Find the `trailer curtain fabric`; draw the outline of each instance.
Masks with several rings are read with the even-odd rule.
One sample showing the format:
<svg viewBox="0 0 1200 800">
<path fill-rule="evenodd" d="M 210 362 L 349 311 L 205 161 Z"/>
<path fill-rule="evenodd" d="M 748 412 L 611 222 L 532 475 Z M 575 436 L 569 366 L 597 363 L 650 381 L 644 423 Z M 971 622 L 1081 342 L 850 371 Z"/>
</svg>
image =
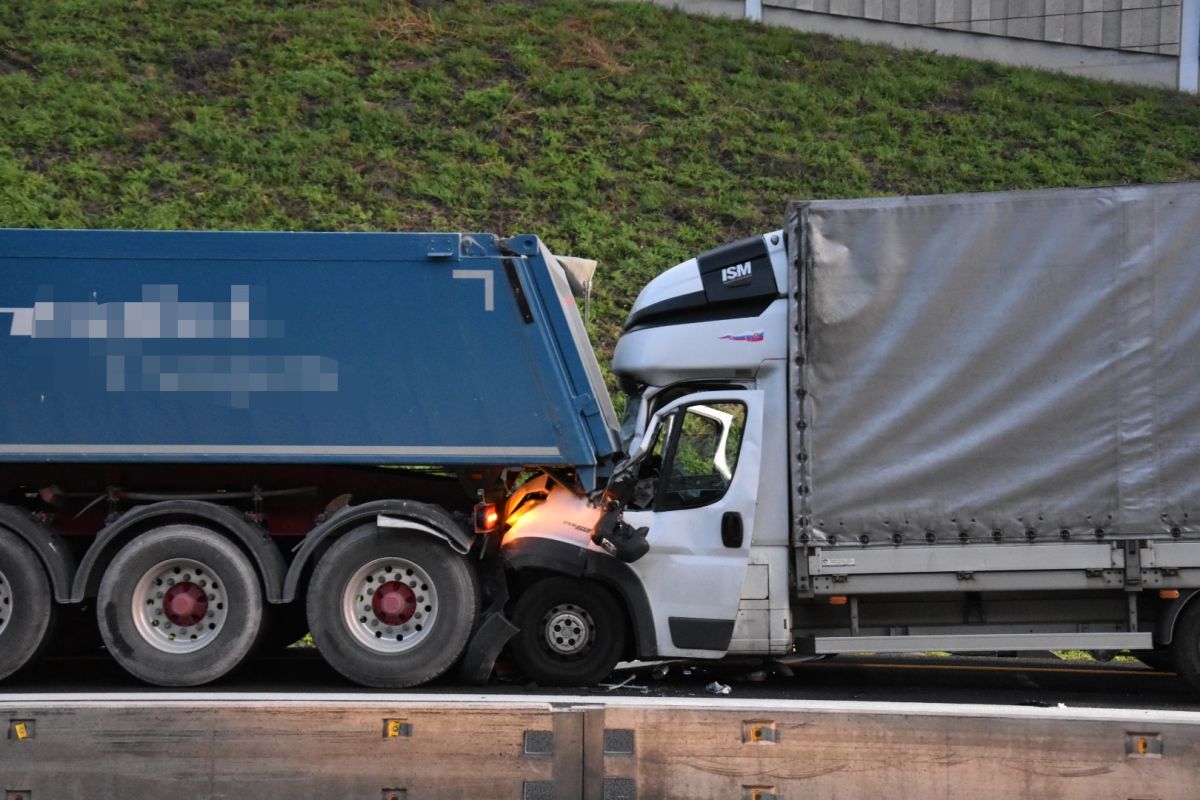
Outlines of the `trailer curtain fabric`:
<svg viewBox="0 0 1200 800">
<path fill-rule="evenodd" d="M 797 203 L 789 208 L 797 305 L 792 411 L 796 441 L 794 508 L 805 532 L 818 541 L 889 537 L 894 541 L 991 538 L 1090 537 L 1124 533 L 1200 533 L 1195 499 L 1200 493 L 1200 183 L 1151 186 Z"/>
</svg>

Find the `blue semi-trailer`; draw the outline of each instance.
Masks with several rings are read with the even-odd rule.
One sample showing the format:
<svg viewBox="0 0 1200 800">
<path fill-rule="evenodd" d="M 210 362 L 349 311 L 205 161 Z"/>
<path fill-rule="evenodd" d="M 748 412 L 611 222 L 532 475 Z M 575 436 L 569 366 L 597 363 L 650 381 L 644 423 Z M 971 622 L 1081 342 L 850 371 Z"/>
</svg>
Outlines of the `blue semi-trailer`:
<svg viewBox="0 0 1200 800">
<path fill-rule="evenodd" d="M 474 530 L 473 505 L 500 500 L 516 475 L 533 466 L 587 490 L 618 451 L 614 413 L 563 268 L 534 235 L 501 239 L 485 234 L 261 233 L 2 230 L 0 245 L 0 678 L 16 671 L 52 642 L 86 644 L 92 608 L 106 649 L 135 676 L 160 685 L 196 685 L 220 677 L 257 647 L 284 642 L 311 628 L 329 662 L 354 680 L 389 687 L 423 682 L 445 671 L 462 654 L 483 602 L 496 599 L 475 564 L 488 553 Z"/>
</svg>

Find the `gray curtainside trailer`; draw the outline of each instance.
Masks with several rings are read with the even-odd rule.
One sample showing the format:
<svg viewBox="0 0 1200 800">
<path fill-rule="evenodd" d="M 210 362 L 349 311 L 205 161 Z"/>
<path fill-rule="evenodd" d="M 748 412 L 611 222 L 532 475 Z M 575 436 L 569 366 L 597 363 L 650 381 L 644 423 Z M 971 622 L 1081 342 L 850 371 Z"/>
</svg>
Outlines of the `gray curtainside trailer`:
<svg viewBox="0 0 1200 800">
<path fill-rule="evenodd" d="M 832 630 L 812 630 L 815 650 L 1025 648 L 1038 638 L 1055 647 L 1140 648 L 1169 644 L 1177 617 L 1200 582 L 1200 527 L 1194 518 L 1200 487 L 1200 196 L 1194 184 L 795 204 L 789 209 L 797 293 L 792 371 L 793 524 L 799 592 L 849 596 L 843 613 L 819 615 Z M 902 608 L 914 603 L 928 607 L 914 617 Z"/>
</svg>

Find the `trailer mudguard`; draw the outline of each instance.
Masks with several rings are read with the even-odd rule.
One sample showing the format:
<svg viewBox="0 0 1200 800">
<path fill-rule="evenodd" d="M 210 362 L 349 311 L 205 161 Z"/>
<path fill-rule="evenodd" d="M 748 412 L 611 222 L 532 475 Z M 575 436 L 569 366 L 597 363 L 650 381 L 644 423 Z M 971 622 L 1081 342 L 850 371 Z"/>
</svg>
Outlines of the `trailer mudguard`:
<svg viewBox="0 0 1200 800">
<path fill-rule="evenodd" d="M 74 557 L 61 536 L 49 528 L 39 524 L 25 511 L 9 506 L 0 505 L 0 526 L 14 533 L 31 547 L 45 568 L 50 578 L 56 601 L 60 603 L 71 602 L 70 590 L 76 566 Z"/>
<path fill-rule="evenodd" d="M 282 594 L 286 565 L 278 548 L 264 530 L 247 521 L 235 510 L 212 503 L 190 500 L 171 500 L 135 507 L 101 530 L 83 558 L 76 576 L 70 602 L 80 602 L 86 597 L 94 597 L 103 572 L 119 547 L 146 529 L 173 522 L 194 522 L 226 533 L 250 554 L 260 574 L 266 599 L 271 603 L 283 603 Z"/>
<path fill-rule="evenodd" d="M 649 600 L 638 576 L 628 565 L 607 554 L 581 548 L 572 544 L 554 540 L 532 537 L 521 537 L 505 545 L 502 550 L 502 556 L 507 567 L 517 570 L 526 569 L 542 569 L 574 577 L 582 577 L 597 580 L 607 585 L 618 593 L 630 615 L 635 637 L 636 655 L 640 658 L 651 658 L 657 656 L 657 639 Z"/>
<path fill-rule="evenodd" d="M 364 523 L 377 521 L 380 517 L 412 523 L 412 527 L 445 539 L 452 549 L 465 554 L 473 542 L 473 535 L 468 532 L 443 510 L 433 505 L 407 500 L 380 500 L 340 509 L 306 535 L 299 546 L 296 555 L 289 568 L 283 586 L 283 603 L 292 602 L 295 598 L 304 572 L 313 556 L 321 546 L 329 544 L 338 536 Z"/>
<path fill-rule="evenodd" d="M 1177 621 L 1185 606 L 1195 598 L 1200 593 L 1200 589 L 1181 591 L 1180 596 L 1172 601 L 1164 607 L 1156 623 L 1154 634 L 1154 640 L 1156 644 L 1165 646 L 1172 644 L 1175 626 Z"/>
</svg>

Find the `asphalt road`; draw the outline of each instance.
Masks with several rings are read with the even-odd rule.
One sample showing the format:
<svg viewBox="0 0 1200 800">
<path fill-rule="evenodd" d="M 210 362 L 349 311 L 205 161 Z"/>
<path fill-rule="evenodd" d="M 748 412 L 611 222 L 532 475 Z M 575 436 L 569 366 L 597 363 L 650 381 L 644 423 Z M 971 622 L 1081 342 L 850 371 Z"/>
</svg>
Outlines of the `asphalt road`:
<svg viewBox="0 0 1200 800">
<path fill-rule="evenodd" d="M 505 697 L 538 694 L 614 696 L 706 697 L 719 704 L 723 698 L 842 700 L 1157 709 L 1200 711 L 1200 698 L 1173 674 L 1154 670 L 1135 662 L 1066 662 L 1053 658 L 1005 658 L 898 656 L 840 656 L 782 667 L 755 661 L 701 665 L 669 664 L 665 677 L 656 677 L 653 667 L 636 665 L 619 669 L 605 685 L 584 689 L 549 689 L 500 676 L 482 691 Z M 315 651 L 292 649 L 279 655 L 252 660 L 237 673 L 211 686 L 187 690 L 198 693 L 273 692 L 299 697 L 306 693 L 345 694 L 377 693 L 383 696 L 406 696 L 480 691 L 446 678 L 427 686 L 401 691 L 366 690 L 347 681 L 329 668 Z M 0 699 L 7 694 L 54 692 L 178 693 L 174 690 L 143 686 L 102 653 L 93 656 L 46 658 L 31 670 L 0 685 Z M 714 681 L 730 687 L 729 695 L 713 695 L 705 688 Z"/>
</svg>

